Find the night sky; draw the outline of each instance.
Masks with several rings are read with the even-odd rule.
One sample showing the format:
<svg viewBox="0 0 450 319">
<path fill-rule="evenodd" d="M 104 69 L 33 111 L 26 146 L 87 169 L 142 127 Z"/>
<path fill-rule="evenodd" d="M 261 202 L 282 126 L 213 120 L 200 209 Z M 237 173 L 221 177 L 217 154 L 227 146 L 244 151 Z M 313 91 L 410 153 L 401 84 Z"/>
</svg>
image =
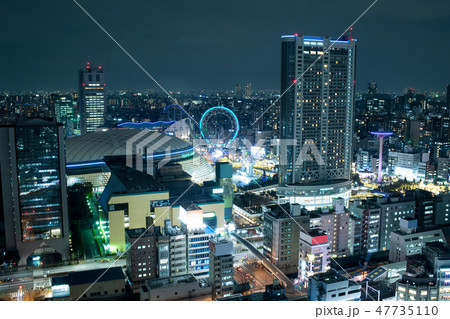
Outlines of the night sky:
<svg viewBox="0 0 450 319">
<path fill-rule="evenodd" d="M 236 83 L 252 82 L 254 89 L 280 89 L 280 36 L 284 34 L 328 35 L 334 37 L 339 36 L 374 0 L 282 0 L 272 1 L 240 0 L 215 1 L 159 0 L 78 0 L 167 90 L 233 89 Z M 157 89 L 156 85 L 121 51 L 119 47 L 90 20 L 72 0 L 2 0 L 0 4 L 0 90 L 77 90 L 77 70 L 89 62 L 100 65 L 105 69 L 107 86 L 111 89 Z M 387 92 L 401 92 L 405 87 L 444 91 L 445 84 L 450 83 L 450 0 L 380 0 L 355 26 L 352 35 L 358 39 L 357 58 L 357 90 L 365 90 L 369 80 L 377 82 L 380 90 Z"/>
</svg>

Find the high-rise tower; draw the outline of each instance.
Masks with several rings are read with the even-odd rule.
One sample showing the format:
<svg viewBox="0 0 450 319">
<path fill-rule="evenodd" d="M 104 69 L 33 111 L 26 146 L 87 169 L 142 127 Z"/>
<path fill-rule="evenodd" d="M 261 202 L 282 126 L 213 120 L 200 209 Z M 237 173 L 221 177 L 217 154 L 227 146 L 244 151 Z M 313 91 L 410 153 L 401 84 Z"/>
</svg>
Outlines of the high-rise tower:
<svg viewBox="0 0 450 319">
<path fill-rule="evenodd" d="M 101 66 L 95 67 L 88 62 L 85 68 L 81 69 L 79 72 L 79 104 L 81 120 L 81 134 L 83 134 L 96 131 L 97 128 L 105 125 L 105 82 L 103 70 Z"/>
<path fill-rule="evenodd" d="M 31 265 L 36 266 L 52 264 L 69 259 L 69 227 L 68 214 L 63 125 L 51 119 L 47 120 L 37 118 L 17 119 L 15 124 L 0 126 L 0 181 L 1 185 L 0 204 L 3 212 L 6 251 L 17 251 L 20 257 L 19 265 Z"/>
<path fill-rule="evenodd" d="M 287 90 L 281 99 L 280 137 L 281 141 L 280 164 L 280 186 L 277 192 L 279 197 L 288 198 L 291 203 L 299 203 L 309 209 L 331 205 L 334 197 L 342 197 L 348 200 L 351 186 L 351 153 L 355 66 L 355 39 L 337 40 L 326 37 L 287 35 L 282 37 L 281 86 L 281 94 Z"/>
</svg>

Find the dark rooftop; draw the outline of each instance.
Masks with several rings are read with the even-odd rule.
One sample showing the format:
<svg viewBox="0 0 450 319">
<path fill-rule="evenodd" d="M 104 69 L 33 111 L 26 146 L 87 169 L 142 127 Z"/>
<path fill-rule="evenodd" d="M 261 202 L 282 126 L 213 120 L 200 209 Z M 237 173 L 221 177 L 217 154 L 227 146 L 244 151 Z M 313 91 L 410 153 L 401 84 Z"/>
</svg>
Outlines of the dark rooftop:
<svg viewBox="0 0 450 319">
<path fill-rule="evenodd" d="M 167 191 L 167 189 L 161 184 L 152 176 L 140 171 L 127 167 L 122 167 L 122 168 L 111 171 L 119 180 L 123 186 L 126 190 L 126 193 L 146 192 L 159 191 Z"/>
<path fill-rule="evenodd" d="M 179 285 L 188 283 L 197 282 L 199 281 L 191 274 L 183 274 L 185 275 L 174 276 L 167 278 L 160 278 L 152 279 L 147 281 L 146 284 L 150 289 L 155 289 L 163 287 L 167 287 Z"/>
<path fill-rule="evenodd" d="M 65 276 L 52 277 L 52 285 L 68 284 L 71 286 L 75 285 L 88 284 L 94 283 L 97 279 L 97 282 L 101 282 L 113 280 L 126 280 L 121 267 L 114 267 L 107 269 L 100 269 L 90 270 L 86 271 L 72 272 Z"/>
<path fill-rule="evenodd" d="M 335 283 L 340 282 L 347 281 L 347 279 L 341 275 L 336 272 L 332 270 L 331 270 L 324 273 L 320 273 L 313 276 L 313 278 L 317 281 L 321 281 L 327 284 Z"/>
</svg>

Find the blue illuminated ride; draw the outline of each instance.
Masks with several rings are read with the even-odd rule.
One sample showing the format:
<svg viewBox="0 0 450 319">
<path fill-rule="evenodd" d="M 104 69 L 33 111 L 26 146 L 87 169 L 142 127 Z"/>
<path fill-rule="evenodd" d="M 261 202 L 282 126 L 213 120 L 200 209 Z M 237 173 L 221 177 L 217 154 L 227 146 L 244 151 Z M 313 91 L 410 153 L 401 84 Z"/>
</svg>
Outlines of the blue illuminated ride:
<svg viewBox="0 0 450 319">
<path fill-rule="evenodd" d="M 239 122 L 237 116 L 228 108 L 221 106 L 216 106 L 207 110 L 203 115 L 200 121 L 200 130 L 202 137 L 212 145 L 217 146 L 221 146 L 223 147 L 231 143 L 237 136 L 239 129 Z"/>
</svg>

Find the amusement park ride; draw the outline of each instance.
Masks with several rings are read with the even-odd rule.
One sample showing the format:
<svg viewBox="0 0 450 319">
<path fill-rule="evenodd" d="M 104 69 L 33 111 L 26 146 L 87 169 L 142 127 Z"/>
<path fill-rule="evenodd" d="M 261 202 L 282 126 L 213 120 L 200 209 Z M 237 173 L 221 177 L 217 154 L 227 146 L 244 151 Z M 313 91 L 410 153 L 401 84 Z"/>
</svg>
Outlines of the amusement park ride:
<svg viewBox="0 0 450 319">
<path fill-rule="evenodd" d="M 239 130 L 239 122 L 237 117 L 233 111 L 223 106 L 217 106 L 209 108 L 202 116 L 199 123 L 181 106 L 177 104 L 173 104 L 168 106 L 164 109 L 164 113 L 175 118 L 177 117 L 177 111 L 185 120 L 187 115 L 188 121 L 184 121 L 182 125 L 177 127 L 177 122 L 167 129 L 175 132 L 182 130 L 188 124 L 191 131 L 190 138 L 203 138 L 211 148 L 221 148 L 229 146 L 237 137 Z M 194 130 L 196 126 L 198 130 Z"/>
</svg>

